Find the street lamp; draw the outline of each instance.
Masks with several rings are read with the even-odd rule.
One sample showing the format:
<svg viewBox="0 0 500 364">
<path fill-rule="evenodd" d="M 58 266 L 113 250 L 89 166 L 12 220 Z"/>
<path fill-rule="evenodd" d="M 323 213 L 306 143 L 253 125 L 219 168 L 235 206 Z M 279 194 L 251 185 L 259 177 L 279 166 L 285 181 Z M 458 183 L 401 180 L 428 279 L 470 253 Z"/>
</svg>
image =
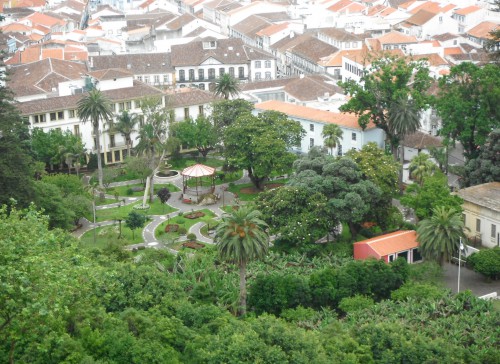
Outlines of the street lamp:
<svg viewBox="0 0 500 364">
<path fill-rule="evenodd" d="M 459 265 L 458 270 L 458 278 L 457 293 L 461 292 L 460 291 L 460 283 L 461 265 L 461 253 L 464 248 L 464 246 L 462 242 L 462 238 L 460 238 L 459 254 L 458 265 Z"/>
</svg>

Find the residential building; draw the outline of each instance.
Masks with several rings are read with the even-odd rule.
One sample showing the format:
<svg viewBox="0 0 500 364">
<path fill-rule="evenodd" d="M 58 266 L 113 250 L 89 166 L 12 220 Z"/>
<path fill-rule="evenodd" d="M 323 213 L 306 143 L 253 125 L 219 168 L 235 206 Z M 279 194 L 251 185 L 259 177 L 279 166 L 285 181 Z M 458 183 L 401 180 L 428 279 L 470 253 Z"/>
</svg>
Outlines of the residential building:
<svg viewBox="0 0 500 364">
<path fill-rule="evenodd" d="M 449 15 L 443 12 L 436 12 L 425 10 L 420 10 L 409 18 L 397 25 L 396 29 L 407 35 L 414 36 L 420 39 L 431 39 L 432 36 L 442 33 L 443 29 L 452 33 L 458 33 L 458 21 L 454 19 Z"/>
<path fill-rule="evenodd" d="M 486 15 L 486 9 L 480 7 L 475 5 L 471 5 L 466 7 L 454 10 L 452 17 L 453 19 L 457 20 L 458 24 L 458 32 L 462 34 L 462 33 L 483 21 Z"/>
<path fill-rule="evenodd" d="M 471 42 L 476 44 L 482 47 L 484 47 L 486 43 L 491 37 L 490 32 L 494 31 L 500 27 L 500 24 L 488 21 L 484 21 L 475 26 L 467 31 L 466 32 L 467 37 Z"/>
<path fill-rule="evenodd" d="M 389 234 L 386 234 L 369 239 L 357 242 L 353 244 L 354 250 L 354 260 L 364 260 L 372 258 L 379 260 L 380 259 L 387 263 L 393 262 L 395 260 L 400 257 L 404 258 L 410 264 L 422 261 L 422 256 L 419 249 L 419 244 L 417 240 L 417 236 L 416 231 L 412 230 L 404 231 L 400 230 Z"/>
<path fill-rule="evenodd" d="M 480 242 L 482 246 L 492 248 L 500 245 L 500 182 L 491 182 L 458 190 L 456 194 L 464 200 L 463 206 L 463 214 L 464 224 L 466 228 L 465 232 L 470 238 Z"/>
<path fill-rule="evenodd" d="M 276 63 L 273 57 L 261 51 L 243 44 L 242 39 L 217 39 L 209 37 L 200 41 L 196 41 L 183 45 L 172 46 L 171 63 L 175 71 L 175 82 L 178 88 L 193 85 L 201 89 L 213 90 L 217 78 L 226 73 L 245 83 L 249 80 L 268 79 L 276 79 Z"/>
<path fill-rule="evenodd" d="M 301 153 L 307 153 L 310 148 L 315 146 L 324 147 L 324 139 L 322 135 L 323 127 L 329 124 L 337 124 L 343 132 L 342 142 L 332 151 L 334 155 L 342 155 L 346 152 L 352 149 L 360 150 L 366 143 L 375 142 L 380 148 L 384 147 L 385 136 L 383 131 L 370 122 L 364 130 L 359 126 L 357 115 L 346 113 L 340 113 L 315 109 L 309 107 L 291 104 L 280 101 L 270 100 L 255 105 L 255 113 L 272 110 L 281 112 L 287 115 L 291 119 L 299 121 L 306 132 L 296 152 Z"/>
</svg>

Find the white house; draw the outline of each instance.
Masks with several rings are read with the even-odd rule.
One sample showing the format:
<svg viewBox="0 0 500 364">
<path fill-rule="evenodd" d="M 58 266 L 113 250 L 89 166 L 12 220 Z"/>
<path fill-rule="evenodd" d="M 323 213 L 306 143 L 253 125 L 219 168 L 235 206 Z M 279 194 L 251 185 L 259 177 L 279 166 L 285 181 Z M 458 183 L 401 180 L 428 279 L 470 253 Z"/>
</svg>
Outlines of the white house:
<svg viewBox="0 0 500 364">
<path fill-rule="evenodd" d="M 309 107 L 291 104 L 280 101 L 271 100 L 255 105 L 255 113 L 271 110 L 282 112 L 292 119 L 300 122 L 306 133 L 302 140 L 301 145 L 296 151 L 303 153 L 307 153 L 310 148 L 316 146 L 324 147 L 324 140 L 322 135 L 323 127 L 329 124 L 337 124 L 343 132 L 343 136 L 341 142 L 332 152 L 336 155 L 342 155 L 352 149 L 360 150 L 366 144 L 370 142 L 375 142 L 380 148 L 384 147 L 385 136 L 383 131 L 371 123 L 363 130 L 358 123 L 358 117 L 353 114 L 333 112 L 315 109 Z"/>
<path fill-rule="evenodd" d="M 395 26 L 406 35 L 414 36 L 420 39 L 431 39 L 434 35 L 441 34 L 445 28 L 447 32 L 458 33 L 458 21 L 447 14 L 443 12 L 435 12 L 424 10 L 419 10 L 419 11 L 404 21 Z"/>
</svg>

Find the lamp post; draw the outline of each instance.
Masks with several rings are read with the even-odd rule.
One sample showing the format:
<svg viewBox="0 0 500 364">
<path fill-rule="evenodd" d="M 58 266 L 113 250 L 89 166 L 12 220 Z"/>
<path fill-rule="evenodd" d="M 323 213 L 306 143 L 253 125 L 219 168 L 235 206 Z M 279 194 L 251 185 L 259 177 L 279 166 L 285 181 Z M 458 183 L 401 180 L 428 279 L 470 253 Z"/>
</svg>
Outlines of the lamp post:
<svg viewBox="0 0 500 364">
<path fill-rule="evenodd" d="M 461 252 L 464 248 L 464 246 L 462 243 L 462 239 L 460 238 L 459 254 L 458 265 L 459 265 L 458 270 L 458 278 L 457 293 L 461 292 L 460 291 L 460 283 L 461 265 Z"/>
</svg>

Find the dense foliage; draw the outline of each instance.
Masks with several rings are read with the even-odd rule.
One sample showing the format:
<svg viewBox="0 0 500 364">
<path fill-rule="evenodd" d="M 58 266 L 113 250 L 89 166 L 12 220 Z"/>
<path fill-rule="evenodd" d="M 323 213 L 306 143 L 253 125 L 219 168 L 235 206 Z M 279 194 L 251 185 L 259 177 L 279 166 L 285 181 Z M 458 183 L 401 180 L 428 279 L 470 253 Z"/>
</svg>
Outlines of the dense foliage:
<svg viewBox="0 0 500 364">
<path fill-rule="evenodd" d="M 476 253 L 471 254 L 467 259 L 467 264 L 473 268 L 477 272 L 482 274 L 491 279 L 500 279 L 500 248 L 497 247 L 493 249 L 482 250 Z"/>
</svg>

